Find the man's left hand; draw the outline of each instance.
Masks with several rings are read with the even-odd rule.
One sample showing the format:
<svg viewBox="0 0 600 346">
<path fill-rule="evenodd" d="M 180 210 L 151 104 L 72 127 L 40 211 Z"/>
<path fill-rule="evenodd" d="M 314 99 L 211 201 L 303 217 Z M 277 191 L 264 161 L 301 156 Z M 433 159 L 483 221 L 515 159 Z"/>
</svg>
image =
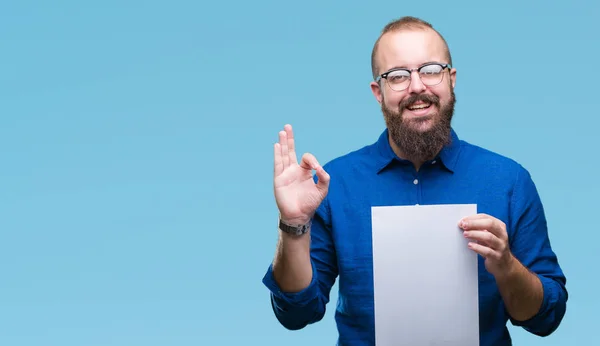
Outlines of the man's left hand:
<svg viewBox="0 0 600 346">
<path fill-rule="evenodd" d="M 459 223 L 459 227 L 464 230 L 464 236 L 471 241 L 468 244 L 469 248 L 482 256 L 485 260 L 485 266 L 488 271 L 497 278 L 501 277 L 510 273 L 514 267 L 516 261 L 510 250 L 506 226 L 502 221 L 489 215 L 480 213 L 463 219 Z"/>
</svg>

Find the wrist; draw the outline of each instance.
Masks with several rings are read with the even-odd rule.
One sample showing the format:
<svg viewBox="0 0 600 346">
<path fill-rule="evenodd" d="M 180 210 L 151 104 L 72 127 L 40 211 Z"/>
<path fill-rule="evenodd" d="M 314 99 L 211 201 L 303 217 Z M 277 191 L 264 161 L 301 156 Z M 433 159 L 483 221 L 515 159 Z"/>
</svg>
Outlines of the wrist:
<svg viewBox="0 0 600 346">
<path fill-rule="evenodd" d="M 283 215 L 279 214 L 279 219 L 280 223 L 282 223 L 286 225 L 293 226 L 295 227 L 298 226 L 306 225 L 310 223 L 312 219 L 312 215 L 301 216 L 297 217 L 287 217 Z"/>
<path fill-rule="evenodd" d="M 510 253 L 503 269 L 499 273 L 495 275 L 496 277 L 496 281 L 503 282 L 508 282 L 512 281 L 520 276 L 520 273 L 522 273 L 524 268 L 520 262 Z"/>
<path fill-rule="evenodd" d="M 304 235 L 309 232 L 311 224 L 311 219 L 306 220 L 302 219 L 293 221 L 285 220 L 281 218 L 279 220 L 279 229 L 284 236 L 296 238 Z"/>
</svg>

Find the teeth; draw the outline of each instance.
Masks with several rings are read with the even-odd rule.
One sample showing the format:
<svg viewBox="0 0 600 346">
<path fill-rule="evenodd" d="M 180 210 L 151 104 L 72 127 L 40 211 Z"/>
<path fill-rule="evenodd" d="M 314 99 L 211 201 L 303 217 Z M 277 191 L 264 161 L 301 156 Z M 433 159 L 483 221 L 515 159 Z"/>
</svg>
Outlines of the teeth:
<svg viewBox="0 0 600 346">
<path fill-rule="evenodd" d="M 427 108 L 431 105 L 429 104 L 417 104 L 419 105 L 415 105 L 408 107 L 410 110 L 422 109 Z"/>
</svg>

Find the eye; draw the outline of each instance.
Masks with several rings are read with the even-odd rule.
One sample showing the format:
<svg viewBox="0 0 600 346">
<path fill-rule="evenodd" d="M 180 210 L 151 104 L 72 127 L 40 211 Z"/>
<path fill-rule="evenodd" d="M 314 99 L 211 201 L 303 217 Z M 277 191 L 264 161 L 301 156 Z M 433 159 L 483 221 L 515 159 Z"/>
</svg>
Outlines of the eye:
<svg viewBox="0 0 600 346">
<path fill-rule="evenodd" d="M 401 70 L 397 70 L 399 71 L 394 71 L 389 73 L 387 76 L 388 81 L 392 83 L 400 83 L 410 79 L 410 73 L 407 71 Z"/>
<path fill-rule="evenodd" d="M 442 72 L 443 68 L 441 65 L 433 64 L 431 65 L 427 65 L 422 67 L 419 71 L 419 72 L 421 75 L 425 75 L 438 74 Z"/>
</svg>

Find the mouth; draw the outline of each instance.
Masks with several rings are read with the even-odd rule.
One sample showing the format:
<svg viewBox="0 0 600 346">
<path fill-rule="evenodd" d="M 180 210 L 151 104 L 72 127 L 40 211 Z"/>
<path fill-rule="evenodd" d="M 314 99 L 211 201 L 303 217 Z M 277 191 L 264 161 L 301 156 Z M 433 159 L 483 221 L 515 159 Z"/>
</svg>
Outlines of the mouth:
<svg viewBox="0 0 600 346">
<path fill-rule="evenodd" d="M 429 111 L 429 110 L 433 108 L 433 104 L 429 102 L 419 102 L 408 106 L 405 108 L 410 112 L 415 115 L 420 116 L 426 115 Z"/>
</svg>

